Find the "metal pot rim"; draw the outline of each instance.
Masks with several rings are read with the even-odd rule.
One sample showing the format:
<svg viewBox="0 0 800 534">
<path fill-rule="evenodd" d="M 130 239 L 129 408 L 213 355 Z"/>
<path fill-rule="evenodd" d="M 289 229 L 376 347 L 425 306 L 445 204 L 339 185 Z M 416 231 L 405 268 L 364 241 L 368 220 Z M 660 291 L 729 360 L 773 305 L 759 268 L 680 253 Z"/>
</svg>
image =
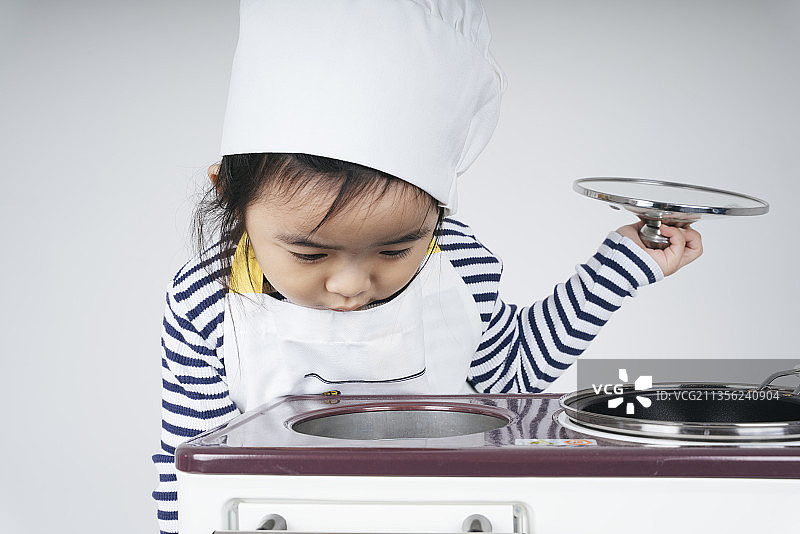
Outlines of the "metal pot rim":
<svg viewBox="0 0 800 534">
<path fill-rule="evenodd" d="M 559 403 L 569 419 L 575 424 L 609 432 L 613 432 L 637 436 L 722 441 L 763 440 L 783 440 L 800 438 L 800 420 L 773 422 L 740 423 L 663 421 L 592 413 L 573 407 L 577 403 L 591 398 L 601 399 L 619 396 L 595 392 L 591 387 L 563 395 L 559 398 Z M 755 391 L 759 386 L 751 384 L 695 382 L 671 383 L 654 383 L 651 388 L 642 392 L 658 390 L 679 391 L 723 390 L 730 391 Z M 783 396 L 792 397 L 790 388 L 771 386 L 766 390 Z M 636 391 L 632 384 L 623 384 L 623 395 Z"/>
</svg>

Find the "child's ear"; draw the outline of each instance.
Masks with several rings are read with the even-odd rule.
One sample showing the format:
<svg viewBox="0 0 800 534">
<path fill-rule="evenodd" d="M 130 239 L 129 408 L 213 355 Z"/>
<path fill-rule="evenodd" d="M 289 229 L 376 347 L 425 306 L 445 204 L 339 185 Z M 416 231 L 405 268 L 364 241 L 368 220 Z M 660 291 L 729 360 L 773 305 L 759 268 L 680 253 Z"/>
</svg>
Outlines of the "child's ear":
<svg viewBox="0 0 800 534">
<path fill-rule="evenodd" d="M 210 166 L 207 171 L 209 178 L 214 186 L 217 187 L 217 183 L 219 175 L 220 164 L 217 163 Z"/>
</svg>

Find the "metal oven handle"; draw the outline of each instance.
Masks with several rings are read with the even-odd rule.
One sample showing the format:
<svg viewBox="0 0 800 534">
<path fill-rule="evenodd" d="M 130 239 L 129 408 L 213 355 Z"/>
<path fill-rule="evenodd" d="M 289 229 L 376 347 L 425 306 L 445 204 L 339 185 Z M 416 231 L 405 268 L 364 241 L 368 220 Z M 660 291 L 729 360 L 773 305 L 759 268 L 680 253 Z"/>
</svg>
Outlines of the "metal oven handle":
<svg viewBox="0 0 800 534">
<path fill-rule="evenodd" d="M 288 534 L 327 534 L 316 532 L 307 532 L 287 531 L 287 521 L 281 516 L 277 514 L 269 514 L 263 518 L 259 527 L 255 530 L 215 530 L 212 534 L 260 534 L 270 531 L 282 531 Z M 450 534 L 460 534 L 476 532 L 492 533 L 492 525 L 488 518 L 479 514 L 474 514 L 467 517 L 462 524 L 462 530 L 457 533 L 447 533 Z M 431 533 L 417 532 L 412 534 L 433 534 Z M 349 534 L 340 532 L 339 534 Z M 358 533 L 361 534 L 369 534 L 367 533 Z M 381 534 L 379 533 L 370 533 L 373 534 Z"/>
</svg>

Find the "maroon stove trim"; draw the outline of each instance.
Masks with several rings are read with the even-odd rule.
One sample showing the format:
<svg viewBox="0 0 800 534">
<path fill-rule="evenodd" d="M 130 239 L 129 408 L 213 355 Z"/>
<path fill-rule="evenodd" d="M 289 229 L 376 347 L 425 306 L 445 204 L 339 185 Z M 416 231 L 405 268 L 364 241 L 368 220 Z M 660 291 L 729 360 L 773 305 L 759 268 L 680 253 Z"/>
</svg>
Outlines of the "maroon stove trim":
<svg viewBox="0 0 800 534">
<path fill-rule="evenodd" d="M 181 471 L 190 473 L 219 474 L 325 476 L 482 477 L 683 477 L 800 479 L 800 446 L 781 446 L 748 447 L 704 445 L 691 445 L 670 447 L 623 444 L 617 445 L 598 438 L 598 445 L 563 447 L 514 445 L 504 442 L 495 446 L 454 448 L 440 447 L 382 447 L 374 443 L 367 446 L 334 446 L 228 447 L 214 442 L 215 438 L 225 433 L 227 424 L 178 446 L 176 453 L 176 466 Z M 491 395 L 495 399 L 556 401 L 561 394 L 511 395 Z M 562 429 L 563 435 L 536 436 L 544 438 L 593 438 L 587 434 L 579 435 Z M 258 415 L 246 415 L 232 423 L 236 426 Z M 446 397 L 425 397 L 426 404 Z M 395 398 L 408 402 L 416 400 L 415 396 Z M 515 430 L 516 437 L 527 438 Z M 494 406 L 492 411 L 505 411 Z M 550 418 L 551 411 L 543 415 Z"/>
<path fill-rule="evenodd" d="M 708 447 L 683 447 L 670 449 L 668 453 L 662 448 L 606 447 L 553 447 L 530 449 L 521 446 L 492 449 L 470 449 L 452 450 L 430 449 L 330 448 L 238 449 L 234 452 L 227 448 L 205 447 L 202 452 L 177 450 L 176 463 L 179 470 L 186 472 L 212 474 L 355 476 L 552 477 L 649 477 L 800 478 L 800 450 L 794 448 L 761 450 Z"/>
</svg>

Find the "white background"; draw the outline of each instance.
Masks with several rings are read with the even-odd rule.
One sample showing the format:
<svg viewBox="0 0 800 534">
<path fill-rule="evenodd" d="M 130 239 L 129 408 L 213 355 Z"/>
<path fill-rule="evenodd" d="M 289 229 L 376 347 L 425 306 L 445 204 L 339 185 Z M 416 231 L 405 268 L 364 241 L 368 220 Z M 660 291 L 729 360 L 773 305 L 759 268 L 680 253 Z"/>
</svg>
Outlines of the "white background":
<svg viewBox="0 0 800 534">
<path fill-rule="evenodd" d="M 160 369 L 159 340 L 164 288 L 190 254 L 187 225 L 206 167 L 217 159 L 230 64 L 236 39 L 237 9 L 235 1 L 45 1 L 1 0 L 0 5 L 0 113 L 3 185 L 0 200 L 3 242 L 2 278 L 5 286 L 1 326 L 4 351 L 0 491 L 0 522 L 4 530 L 137 533 L 157 531 L 150 494 L 157 478 L 148 458 L 159 445 Z M 769 200 L 771 212 L 762 217 L 700 221 L 707 252 L 700 260 L 656 286 L 645 288 L 616 314 L 587 353 L 587 357 L 683 357 L 749 358 L 794 356 L 800 286 L 793 274 L 797 264 L 795 211 L 798 200 L 799 46 L 800 4 L 792 0 L 600 1 L 539 1 L 485 0 L 494 35 L 493 51 L 510 79 L 494 141 L 463 180 L 460 216 L 505 263 L 504 299 L 520 304 L 544 297 L 592 253 L 608 231 L 634 219 L 572 192 L 572 180 L 584 176 L 635 176 L 694 183 L 742 192 Z M 554 388 L 560 392 L 573 388 L 569 372 Z"/>
</svg>

